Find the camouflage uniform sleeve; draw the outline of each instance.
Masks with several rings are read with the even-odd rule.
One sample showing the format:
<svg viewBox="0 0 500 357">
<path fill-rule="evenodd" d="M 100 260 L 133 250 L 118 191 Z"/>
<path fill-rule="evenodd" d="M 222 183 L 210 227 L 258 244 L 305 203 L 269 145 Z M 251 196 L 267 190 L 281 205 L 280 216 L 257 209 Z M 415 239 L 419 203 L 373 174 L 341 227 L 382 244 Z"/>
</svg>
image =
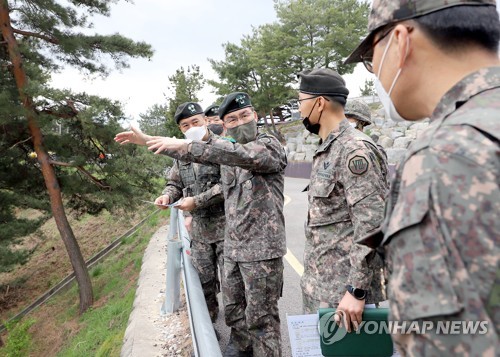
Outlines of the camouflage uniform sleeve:
<svg viewBox="0 0 500 357">
<path fill-rule="evenodd" d="M 211 138 L 206 142 L 200 141 L 194 141 L 188 146 L 177 151 L 171 150 L 166 150 L 162 153 L 176 159 L 204 164 L 216 164 L 240 167 L 247 170 L 259 173 L 276 173 L 281 171 L 285 168 L 287 163 L 285 151 L 283 147 L 275 137 L 265 135 L 257 138 L 256 140 L 246 144 L 240 144 L 221 139 Z"/>
<path fill-rule="evenodd" d="M 194 196 L 194 200 L 195 202 L 196 208 L 205 208 L 224 201 L 222 186 L 220 183 L 213 186 L 209 189 L 198 195 Z"/>
<path fill-rule="evenodd" d="M 354 243 L 357 239 L 378 228 L 382 221 L 384 216 L 384 198 L 386 193 L 387 187 L 386 179 L 383 173 L 381 165 L 373 151 L 366 147 L 352 151 L 348 154 L 343 172 L 343 182 L 345 189 L 345 194 L 354 231 L 353 243 L 350 252 L 350 259 L 351 267 L 348 279 L 349 284 L 358 288 L 368 290 L 373 276 L 373 268 L 369 267 L 370 263 L 374 256 L 375 251 L 365 246 Z"/>
<path fill-rule="evenodd" d="M 183 196 L 182 192 L 183 186 L 179 171 L 178 161 L 176 160 L 173 165 L 169 172 L 168 178 L 168 182 L 166 187 L 161 194 L 168 195 L 170 199 L 170 204 L 178 200 Z"/>
</svg>

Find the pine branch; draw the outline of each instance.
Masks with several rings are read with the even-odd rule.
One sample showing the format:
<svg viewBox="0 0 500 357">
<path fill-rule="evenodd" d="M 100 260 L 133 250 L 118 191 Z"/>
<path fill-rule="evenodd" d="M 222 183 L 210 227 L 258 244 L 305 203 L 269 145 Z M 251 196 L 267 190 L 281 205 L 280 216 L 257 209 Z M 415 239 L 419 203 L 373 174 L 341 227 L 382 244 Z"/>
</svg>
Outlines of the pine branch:
<svg viewBox="0 0 500 357">
<path fill-rule="evenodd" d="M 102 181 L 96 178 L 89 172 L 82 167 L 74 164 L 57 161 L 50 160 L 50 164 L 59 166 L 70 167 L 78 169 L 79 171 L 85 175 L 95 184 L 99 187 L 103 189 L 111 190 L 112 187 L 108 185 L 103 184 Z"/>
<path fill-rule="evenodd" d="M 32 140 L 32 136 L 30 136 L 30 137 L 26 139 L 16 143 L 10 147 L 8 148 L 11 149 L 12 149 L 18 145 L 19 145 L 25 142 Z"/>
<path fill-rule="evenodd" d="M 74 105 L 74 101 L 68 100 L 66 102 L 66 106 L 62 106 L 60 107 L 54 106 L 50 107 L 37 111 L 38 113 L 42 113 L 55 116 L 64 119 L 68 119 L 73 118 L 77 116 L 79 112 Z M 71 112 L 64 113 L 62 109 L 69 108 Z M 56 110 L 52 109 L 55 108 Z"/>
<path fill-rule="evenodd" d="M 59 40 L 58 40 L 55 38 L 47 36 L 42 34 L 26 31 L 21 30 L 13 28 L 12 27 L 12 31 L 17 34 L 19 34 L 25 36 L 38 38 L 44 40 L 53 44 L 59 44 Z"/>
</svg>

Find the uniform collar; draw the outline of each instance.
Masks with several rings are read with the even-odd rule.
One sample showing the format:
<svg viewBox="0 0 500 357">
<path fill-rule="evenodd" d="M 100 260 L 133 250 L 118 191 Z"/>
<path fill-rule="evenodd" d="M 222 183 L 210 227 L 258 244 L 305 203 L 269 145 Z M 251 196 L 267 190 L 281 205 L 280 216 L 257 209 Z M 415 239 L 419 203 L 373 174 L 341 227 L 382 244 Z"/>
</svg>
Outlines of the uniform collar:
<svg viewBox="0 0 500 357">
<path fill-rule="evenodd" d="M 451 88 L 442 98 L 435 109 L 431 117 L 431 121 L 442 119 L 446 117 L 458 109 L 462 105 L 475 95 L 493 88 L 500 87 L 500 66 L 494 66 L 481 69 L 466 76 Z"/>
<path fill-rule="evenodd" d="M 344 118 L 339 124 L 338 128 L 331 131 L 324 142 L 320 145 L 316 152 L 316 153 L 320 153 L 326 151 L 332 143 L 334 141 L 344 133 L 346 129 L 350 127 L 350 125 L 348 120 Z"/>
</svg>

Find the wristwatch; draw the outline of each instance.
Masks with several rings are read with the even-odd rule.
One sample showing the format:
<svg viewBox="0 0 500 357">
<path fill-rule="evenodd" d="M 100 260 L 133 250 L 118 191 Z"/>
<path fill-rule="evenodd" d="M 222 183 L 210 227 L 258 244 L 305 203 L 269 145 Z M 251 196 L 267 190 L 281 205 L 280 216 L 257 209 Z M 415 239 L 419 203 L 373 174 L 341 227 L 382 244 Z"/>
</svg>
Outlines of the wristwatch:
<svg viewBox="0 0 500 357">
<path fill-rule="evenodd" d="M 356 288 L 350 285 L 346 285 L 346 288 L 349 293 L 354 297 L 359 300 L 363 300 L 366 298 L 367 292 L 366 290 Z"/>
</svg>

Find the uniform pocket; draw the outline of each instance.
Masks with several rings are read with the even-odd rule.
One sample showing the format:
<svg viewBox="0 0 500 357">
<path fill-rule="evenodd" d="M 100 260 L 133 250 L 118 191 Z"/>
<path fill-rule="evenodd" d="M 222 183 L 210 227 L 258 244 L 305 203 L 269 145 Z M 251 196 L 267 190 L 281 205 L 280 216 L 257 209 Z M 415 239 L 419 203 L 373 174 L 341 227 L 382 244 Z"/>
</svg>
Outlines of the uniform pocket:
<svg viewBox="0 0 500 357">
<path fill-rule="evenodd" d="M 314 197 L 322 198 L 326 198 L 329 197 L 335 187 L 336 182 L 327 182 L 329 183 L 322 184 L 316 183 L 312 186 L 309 187 L 310 194 Z"/>
<path fill-rule="evenodd" d="M 327 225 L 333 223 L 346 221 L 350 220 L 347 204 L 345 200 L 341 186 L 338 186 L 337 182 L 332 180 L 324 181 L 317 180 L 317 181 L 311 183 L 309 190 L 309 203 L 308 226 L 310 227 Z"/>
<path fill-rule="evenodd" d="M 239 184 L 241 187 L 241 198 L 245 203 L 249 203 L 258 199 L 266 195 L 269 191 L 265 180 L 262 175 L 254 175 L 252 171 L 243 170 L 242 171 L 238 179 Z"/>
<path fill-rule="evenodd" d="M 393 316 L 396 320 L 412 320 L 436 316 L 443 316 L 458 313 L 463 307 L 452 284 L 452 279 L 446 259 L 448 253 L 441 233 L 433 215 L 429 180 L 419 181 L 401 191 L 397 202 L 394 208 L 386 234 L 389 243 L 386 247 L 386 254 L 390 276 L 388 290 Z"/>
</svg>

